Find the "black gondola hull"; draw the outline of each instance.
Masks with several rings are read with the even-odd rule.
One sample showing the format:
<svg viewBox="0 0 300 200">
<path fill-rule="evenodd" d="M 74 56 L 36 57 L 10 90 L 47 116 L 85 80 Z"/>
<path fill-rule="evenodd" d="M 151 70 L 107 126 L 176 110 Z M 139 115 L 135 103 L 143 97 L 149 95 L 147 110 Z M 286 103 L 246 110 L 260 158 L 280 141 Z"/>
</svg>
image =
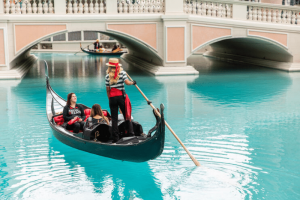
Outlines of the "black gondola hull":
<svg viewBox="0 0 300 200">
<path fill-rule="evenodd" d="M 104 56 L 120 56 L 125 53 L 128 53 L 126 52 L 116 52 L 118 53 L 106 52 L 100 53 L 92 51 L 89 51 L 85 49 L 81 48 L 82 51 L 86 53 L 91 55 Z"/>
<path fill-rule="evenodd" d="M 165 139 L 165 124 L 163 110 L 163 106 L 161 106 L 161 118 L 157 118 L 156 131 L 151 137 L 147 137 L 147 139 L 143 140 L 136 144 L 112 144 L 108 143 L 96 142 L 92 140 L 86 140 L 81 137 L 80 138 L 80 134 L 74 134 L 68 131 L 62 127 L 54 123 L 52 119 L 56 112 L 54 102 L 55 101 L 61 110 L 66 103 L 66 101 L 56 94 L 53 90 L 50 85 L 48 76 L 46 74 L 46 85 L 47 89 L 46 100 L 46 108 L 47 118 L 50 126 L 52 130 L 54 136 L 61 142 L 69 146 L 74 148 L 101 156 L 124 161 L 137 162 L 144 162 L 153 159 L 157 158 L 163 152 Z M 48 69 L 45 70 L 48 72 Z"/>
</svg>

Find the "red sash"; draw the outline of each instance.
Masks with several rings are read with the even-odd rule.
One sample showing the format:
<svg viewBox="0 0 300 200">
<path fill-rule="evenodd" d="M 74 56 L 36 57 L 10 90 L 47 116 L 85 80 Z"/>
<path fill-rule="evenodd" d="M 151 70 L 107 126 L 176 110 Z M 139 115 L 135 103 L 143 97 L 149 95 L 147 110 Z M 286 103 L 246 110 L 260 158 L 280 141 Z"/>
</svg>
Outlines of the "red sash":
<svg viewBox="0 0 300 200">
<path fill-rule="evenodd" d="M 74 119 L 73 119 L 68 122 L 68 125 L 71 125 L 77 122 L 77 120 L 78 122 L 80 118 L 78 117 Z"/>
<path fill-rule="evenodd" d="M 115 88 L 111 88 L 110 90 L 109 97 L 122 96 L 123 95 L 122 91 Z"/>
<path fill-rule="evenodd" d="M 125 102 L 125 120 L 130 120 L 131 122 L 131 113 L 132 109 L 130 100 L 127 94 L 126 93 Z M 123 92 L 122 91 L 115 88 L 111 88 L 110 90 L 109 97 L 122 96 L 123 94 Z"/>
</svg>

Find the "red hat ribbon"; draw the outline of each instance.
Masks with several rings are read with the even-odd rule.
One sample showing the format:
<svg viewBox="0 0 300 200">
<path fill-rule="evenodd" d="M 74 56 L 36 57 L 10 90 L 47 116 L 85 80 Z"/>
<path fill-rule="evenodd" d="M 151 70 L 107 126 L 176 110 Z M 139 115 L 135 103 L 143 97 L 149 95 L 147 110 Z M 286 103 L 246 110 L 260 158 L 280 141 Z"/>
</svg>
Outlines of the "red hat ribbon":
<svg viewBox="0 0 300 200">
<path fill-rule="evenodd" d="M 113 63 L 109 62 L 110 65 L 112 65 L 116 66 L 116 70 L 115 73 L 114 78 L 115 80 L 118 75 L 120 70 L 120 68 L 119 63 Z"/>
</svg>

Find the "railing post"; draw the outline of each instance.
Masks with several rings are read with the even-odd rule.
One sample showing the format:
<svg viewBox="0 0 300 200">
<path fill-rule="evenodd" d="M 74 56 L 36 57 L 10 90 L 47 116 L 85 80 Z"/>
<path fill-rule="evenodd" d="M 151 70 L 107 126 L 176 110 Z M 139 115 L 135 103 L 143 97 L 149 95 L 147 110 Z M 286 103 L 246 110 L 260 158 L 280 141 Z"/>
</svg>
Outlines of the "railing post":
<svg viewBox="0 0 300 200">
<path fill-rule="evenodd" d="M 233 4 L 232 11 L 232 18 L 238 20 L 247 20 L 247 5 L 237 5 Z"/>
<path fill-rule="evenodd" d="M 165 14 L 183 14 L 183 0 L 165 0 Z"/>
<path fill-rule="evenodd" d="M 64 0 L 54 0 L 55 15 L 56 14 L 60 14 L 58 15 L 66 14 L 66 1 Z"/>
<path fill-rule="evenodd" d="M 0 15 L 3 14 L 4 14 L 4 5 L 3 0 L 0 0 Z"/>
<path fill-rule="evenodd" d="M 106 3 L 106 14 L 118 14 L 117 5 L 117 0 L 107 0 Z"/>
</svg>

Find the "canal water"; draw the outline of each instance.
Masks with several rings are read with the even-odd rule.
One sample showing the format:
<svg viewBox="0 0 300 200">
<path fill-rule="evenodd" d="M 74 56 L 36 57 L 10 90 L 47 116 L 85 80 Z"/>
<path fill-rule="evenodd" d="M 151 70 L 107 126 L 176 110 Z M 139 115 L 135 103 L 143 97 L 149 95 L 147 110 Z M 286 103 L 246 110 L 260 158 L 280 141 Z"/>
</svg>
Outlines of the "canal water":
<svg viewBox="0 0 300 200">
<path fill-rule="evenodd" d="M 0 81 L 0 199 L 152 199 L 228 199 L 232 200 L 249 199 L 300 199 L 300 133 L 300 73 L 289 73 L 242 64 L 238 65 L 222 63 L 218 61 L 198 56 L 191 57 L 189 61 L 200 72 L 199 76 L 190 76 L 154 77 L 121 61 L 125 70 L 137 81 L 138 85 L 157 108 L 162 102 L 166 108 L 165 113 L 167 121 L 202 166 L 197 168 L 170 132 L 166 131 L 165 150 L 159 158 L 143 163 L 124 162 L 98 156 L 74 149 L 59 142 L 52 134 L 45 113 L 45 84 L 43 59 L 48 62 L 50 82 L 54 90 L 65 99 L 69 92 L 75 92 L 79 102 L 91 106 L 97 102 L 104 108 L 109 108 L 105 90 L 104 78 L 108 59 L 78 54 L 36 54 L 39 59 L 22 81 Z M 132 102 L 134 119 L 142 124 L 146 132 L 155 125 L 155 119 L 150 108 L 134 86 L 126 86 L 126 90 Z"/>
</svg>

